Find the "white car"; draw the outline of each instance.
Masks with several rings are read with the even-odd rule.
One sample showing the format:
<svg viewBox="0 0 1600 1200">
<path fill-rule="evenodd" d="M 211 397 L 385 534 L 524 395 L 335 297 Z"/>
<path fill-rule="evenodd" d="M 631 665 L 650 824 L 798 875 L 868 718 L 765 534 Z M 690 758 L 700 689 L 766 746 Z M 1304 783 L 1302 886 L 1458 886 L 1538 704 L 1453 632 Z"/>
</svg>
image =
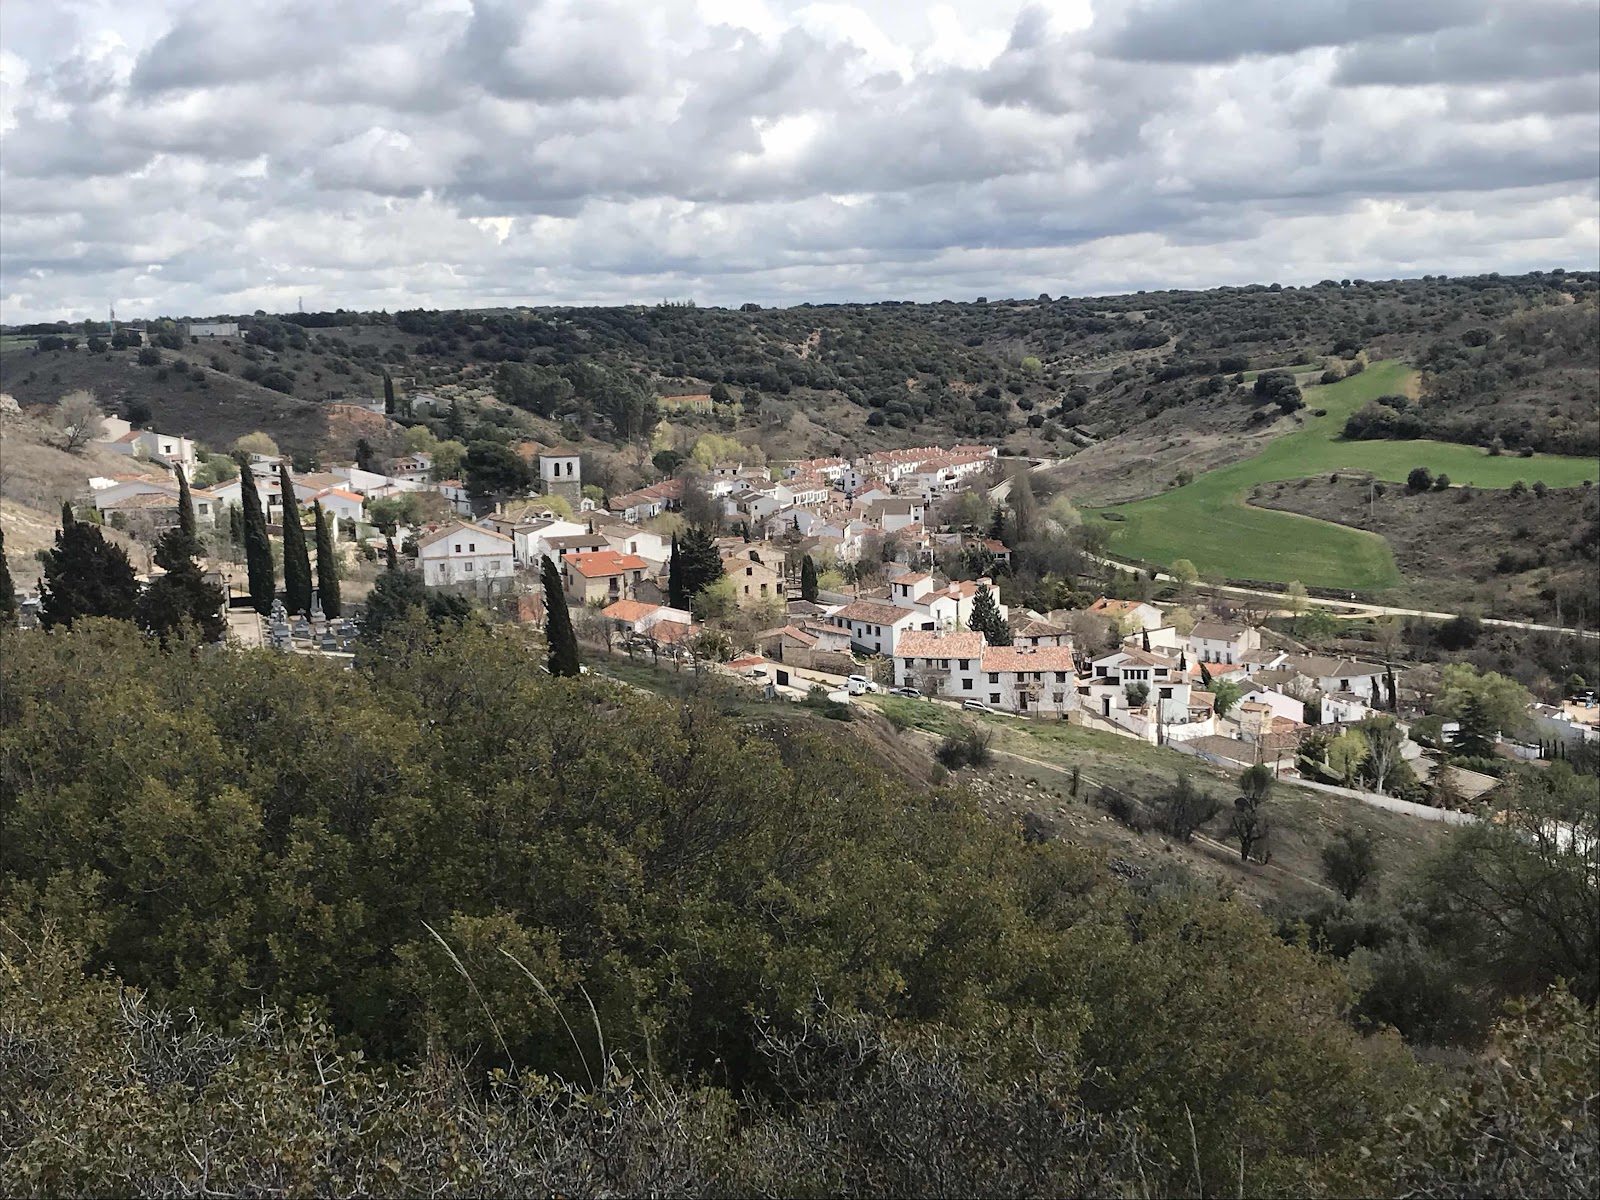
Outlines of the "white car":
<svg viewBox="0 0 1600 1200">
<path fill-rule="evenodd" d="M 878 685 L 862 675 L 854 674 L 848 676 L 846 682 L 847 690 L 850 695 L 860 695 L 870 693 L 875 693 L 879 690 Z"/>
<path fill-rule="evenodd" d="M 976 699 L 969 698 L 963 701 L 961 706 L 964 711 L 971 711 L 989 713 L 993 712 L 992 708 L 987 704 Z"/>
</svg>

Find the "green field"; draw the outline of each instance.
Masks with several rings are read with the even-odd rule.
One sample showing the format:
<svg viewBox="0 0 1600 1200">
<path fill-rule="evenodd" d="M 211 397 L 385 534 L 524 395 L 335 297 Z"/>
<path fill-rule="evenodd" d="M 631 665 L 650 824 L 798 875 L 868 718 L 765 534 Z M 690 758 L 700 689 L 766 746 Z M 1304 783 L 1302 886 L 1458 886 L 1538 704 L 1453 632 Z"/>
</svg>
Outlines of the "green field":
<svg viewBox="0 0 1600 1200">
<path fill-rule="evenodd" d="M 1380 362 L 1356 376 L 1332 385 L 1306 387 L 1303 428 L 1277 439 L 1252 458 L 1205 474 L 1190 484 L 1156 497 L 1103 510 L 1121 515 L 1125 520 L 1110 523 L 1112 552 L 1159 564 L 1189 558 L 1202 575 L 1281 582 L 1298 580 L 1308 585 L 1366 591 L 1392 586 L 1400 581 L 1387 542 L 1377 535 L 1306 517 L 1248 506 L 1247 495 L 1257 485 L 1343 471 L 1357 471 L 1401 483 L 1417 465 L 1449 476 L 1454 484 L 1490 488 L 1540 480 L 1552 487 L 1571 487 L 1600 475 L 1595 460 L 1561 456 L 1495 457 L 1476 447 L 1431 441 L 1344 441 L 1340 435 L 1346 418 L 1373 397 L 1407 391 L 1413 371 L 1399 362 Z"/>
</svg>

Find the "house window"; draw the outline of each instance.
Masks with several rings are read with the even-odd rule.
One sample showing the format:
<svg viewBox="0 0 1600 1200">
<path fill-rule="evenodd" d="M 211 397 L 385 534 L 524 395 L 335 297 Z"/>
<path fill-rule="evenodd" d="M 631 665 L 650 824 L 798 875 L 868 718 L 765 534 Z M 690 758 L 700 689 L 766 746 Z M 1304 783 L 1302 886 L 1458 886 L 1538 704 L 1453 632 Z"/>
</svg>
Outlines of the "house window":
<svg viewBox="0 0 1600 1200">
<path fill-rule="evenodd" d="M 474 563 L 468 560 L 464 565 L 464 570 L 469 573 L 474 572 Z"/>
<path fill-rule="evenodd" d="M 462 552 L 462 548 L 460 544 L 454 544 L 454 553 L 459 554 Z"/>
<path fill-rule="evenodd" d="M 468 543 L 468 549 L 469 553 L 476 553 L 475 543 Z"/>
<path fill-rule="evenodd" d="M 972 690 L 973 686 L 973 682 L 971 678 L 962 678 L 962 690 Z"/>
<path fill-rule="evenodd" d="M 970 669 L 970 659 L 959 659 L 959 669 L 962 671 L 966 671 Z"/>
<path fill-rule="evenodd" d="M 1159 689 L 1159 697 L 1162 699 L 1171 699 L 1173 689 L 1170 687 L 1163 687 Z"/>
<path fill-rule="evenodd" d="M 998 672 L 989 672 L 989 682 L 996 685 L 999 681 L 999 677 Z"/>
<path fill-rule="evenodd" d="M 1000 693 L 990 693 L 988 702 L 992 705 L 1000 705 Z"/>
<path fill-rule="evenodd" d="M 1066 683 L 1066 672 L 1059 671 L 1055 673 L 1055 682 L 1060 683 Z"/>
<path fill-rule="evenodd" d="M 1349 679 L 1340 679 L 1340 691 L 1350 691 Z"/>
<path fill-rule="evenodd" d="M 1052 700 L 1055 705 L 1059 706 L 1063 703 L 1064 695 L 1062 692 L 1057 691 L 1052 693 Z"/>
<path fill-rule="evenodd" d="M 753 576 L 753 567 L 746 567 L 746 576 Z"/>
<path fill-rule="evenodd" d="M 497 572 L 501 569 L 501 560 L 491 560 L 489 566 L 492 571 Z"/>
</svg>

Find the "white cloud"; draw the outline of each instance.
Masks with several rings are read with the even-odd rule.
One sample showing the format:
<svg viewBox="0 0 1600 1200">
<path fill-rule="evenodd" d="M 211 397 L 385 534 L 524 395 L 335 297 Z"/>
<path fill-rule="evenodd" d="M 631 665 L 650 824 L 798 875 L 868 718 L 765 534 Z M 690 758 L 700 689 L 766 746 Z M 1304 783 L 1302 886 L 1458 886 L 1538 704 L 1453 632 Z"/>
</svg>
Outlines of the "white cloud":
<svg viewBox="0 0 1600 1200">
<path fill-rule="evenodd" d="M 1600 157 L 1600 9 L 1595 0 L 1304 0 L 1141 0 L 1137 3 L 862 0 L 260 0 L 247 14 L 193 0 L 66 0 L 9 10 L 0 68 L 0 298 L 7 320 L 140 311 L 197 314 L 289 305 L 379 307 L 636 301 L 691 294 L 704 303 L 1076 293 L 1127 288 L 1597 264 L 1595 163 Z"/>
</svg>

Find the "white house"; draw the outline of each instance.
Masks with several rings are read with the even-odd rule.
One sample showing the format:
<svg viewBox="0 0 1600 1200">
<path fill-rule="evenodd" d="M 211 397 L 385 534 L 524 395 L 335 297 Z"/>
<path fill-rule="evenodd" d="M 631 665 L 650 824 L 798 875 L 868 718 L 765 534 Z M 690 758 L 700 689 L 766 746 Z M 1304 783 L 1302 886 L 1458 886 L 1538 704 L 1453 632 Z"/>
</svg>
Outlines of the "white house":
<svg viewBox="0 0 1600 1200">
<path fill-rule="evenodd" d="M 1029 616 L 1013 626 L 1013 645 L 1022 648 L 1051 648 L 1060 647 L 1071 648 L 1073 643 L 1069 630 L 1054 625 L 1040 618 Z"/>
<path fill-rule="evenodd" d="M 919 499 L 892 497 L 874 501 L 866 507 L 867 519 L 876 521 L 886 535 L 913 525 L 923 524 L 926 505 Z"/>
<path fill-rule="evenodd" d="M 975 632 L 907 630 L 896 639 L 894 657 L 896 686 L 917 688 L 926 696 L 944 695 L 954 698 L 978 698 L 978 684 L 985 645 L 984 635 Z"/>
<path fill-rule="evenodd" d="M 1154 705 L 1154 714 L 1161 723 L 1184 724 L 1192 721 L 1191 685 L 1180 672 L 1175 659 L 1134 649 L 1123 649 L 1093 660 L 1086 690 L 1097 716 L 1110 717 L 1114 710 L 1132 707 L 1127 697 L 1128 686 L 1143 684 L 1147 690 L 1146 705 Z"/>
<path fill-rule="evenodd" d="M 328 487 L 316 492 L 303 503 L 318 502 L 324 511 L 334 517 L 336 530 L 340 521 L 361 521 L 364 511 L 364 501 L 362 496 L 353 491 L 337 487 Z"/>
<path fill-rule="evenodd" d="M 393 477 L 403 481 L 420 485 L 431 482 L 433 462 L 430 454 L 418 452 L 397 460 L 393 470 Z"/>
<path fill-rule="evenodd" d="M 621 523 L 609 524 L 596 522 L 594 532 L 604 538 L 609 547 L 625 554 L 637 555 L 650 563 L 653 571 L 657 573 L 667 564 L 671 556 L 670 540 L 658 534 Z"/>
<path fill-rule="evenodd" d="M 1272 717 L 1300 722 L 1304 720 L 1304 701 L 1282 692 L 1257 688 L 1246 693 L 1240 699 L 1240 704 L 1249 703 L 1264 706 Z"/>
<path fill-rule="evenodd" d="M 1061 714 L 1077 709 L 1079 700 L 1073 653 L 1070 647 L 1009 647 L 986 647 L 982 654 L 979 698 L 991 706 L 1021 713 Z"/>
<path fill-rule="evenodd" d="M 1323 692 L 1320 699 L 1320 720 L 1322 724 L 1355 724 L 1377 713 L 1370 705 L 1370 695 L 1362 697 L 1344 690 L 1344 692 Z"/>
<path fill-rule="evenodd" d="M 459 478 L 437 482 L 434 486 L 439 493 L 451 506 L 456 513 L 465 516 L 472 516 L 471 498 L 464 483 Z"/>
<path fill-rule="evenodd" d="M 858 600 L 829 614 L 828 622 L 848 631 L 853 643 L 863 651 L 893 656 L 898 638 L 904 633 L 915 628 L 921 617 L 916 611 L 878 601 Z"/>
<path fill-rule="evenodd" d="M 1311 683 L 1320 691 L 1335 693 L 1349 693 L 1364 702 L 1370 702 L 1375 686 L 1381 691 L 1385 668 L 1379 665 L 1353 660 L 1337 659 L 1316 655 L 1287 655 L 1282 665 Z"/>
<path fill-rule="evenodd" d="M 1088 611 L 1120 621 L 1136 630 L 1149 630 L 1159 628 L 1164 622 L 1164 616 L 1160 609 L 1153 605 L 1136 600 L 1123 600 L 1101 597 L 1089 606 Z"/>
<path fill-rule="evenodd" d="M 457 522 L 423 538 L 419 544 L 419 556 L 425 584 L 429 586 L 468 584 L 493 588 L 497 582 L 511 579 L 515 576 L 514 546 L 510 537 L 483 526 Z"/>
<path fill-rule="evenodd" d="M 1185 639 L 1184 647 L 1191 662 L 1199 662 L 1233 664 L 1240 663 L 1247 652 L 1260 649 L 1260 630 L 1246 626 L 1227 625 L 1217 622 L 1201 621 L 1195 625 Z"/>
<path fill-rule="evenodd" d="M 104 419 L 105 439 L 97 439 L 94 444 L 104 450 L 161 463 L 169 467 L 182 467 L 186 473 L 192 474 L 197 462 L 194 444 L 190 439 L 174 435 L 163 434 L 150 430 L 135 430 L 121 418 L 109 417 Z"/>
</svg>

